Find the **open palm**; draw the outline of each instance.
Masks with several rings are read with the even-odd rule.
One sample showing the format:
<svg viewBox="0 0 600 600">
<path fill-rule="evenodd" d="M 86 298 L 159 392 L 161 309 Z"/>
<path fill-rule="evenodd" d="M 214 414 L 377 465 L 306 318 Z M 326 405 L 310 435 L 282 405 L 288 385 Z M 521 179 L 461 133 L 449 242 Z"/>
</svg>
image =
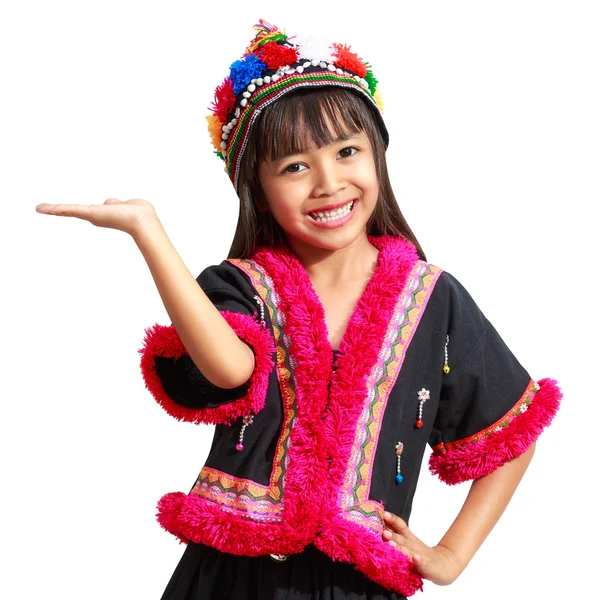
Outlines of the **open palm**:
<svg viewBox="0 0 600 600">
<path fill-rule="evenodd" d="M 36 211 L 45 214 L 74 217 L 88 221 L 96 226 L 120 230 L 132 235 L 141 222 L 148 218 L 156 218 L 156 213 L 154 207 L 150 202 L 142 199 L 132 199 L 125 201 L 114 198 L 109 198 L 102 204 L 54 204 L 44 203 L 37 206 Z"/>
</svg>

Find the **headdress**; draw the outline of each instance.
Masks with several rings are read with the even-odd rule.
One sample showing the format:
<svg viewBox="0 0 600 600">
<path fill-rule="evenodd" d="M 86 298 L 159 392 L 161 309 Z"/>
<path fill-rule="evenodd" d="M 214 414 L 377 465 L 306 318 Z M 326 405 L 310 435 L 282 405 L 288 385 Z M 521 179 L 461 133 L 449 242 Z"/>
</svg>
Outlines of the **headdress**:
<svg viewBox="0 0 600 600">
<path fill-rule="evenodd" d="M 389 142 L 389 136 L 382 117 L 383 105 L 370 64 L 353 52 L 347 44 L 335 43 L 327 45 L 312 37 L 288 36 L 278 28 L 261 19 L 254 27 L 257 32 L 241 58 L 232 63 L 229 74 L 215 90 L 211 114 L 207 116 L 209 133 L 217 155 L 225 162 L 225 169 L 237 192 L 239 168 L 252 126 L 263 108 L 274 102 L 287 92 L 305 87 L 339 86 L 355 91 L 363 98 L 371 109 L 379 126 L 386 149 Z"/>
</svg>

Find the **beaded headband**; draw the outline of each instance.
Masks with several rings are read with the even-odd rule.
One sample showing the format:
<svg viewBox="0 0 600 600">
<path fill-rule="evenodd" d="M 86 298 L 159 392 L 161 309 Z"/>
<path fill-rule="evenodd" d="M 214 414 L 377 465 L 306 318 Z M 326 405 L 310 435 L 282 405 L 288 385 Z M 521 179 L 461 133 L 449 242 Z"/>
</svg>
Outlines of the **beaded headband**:
<svg viewBox="0 0 600 600">
<path fill-rule="evenodd" d="M 347 44 L 334 43 L 327 45 L 312 37 L 301 39 L 295 35 L 296 43 L 290 43 L 291 38 L 276 27 L 261 19 L 254 27 L 257 32 L 241 58 L 232 63 L 229 74 L 215 90 L 213 103 L 209 109 L 213 113 L 206 117 L 215 154 L 225 162 L 225 169 L 237 193 L 239 168 L 252 126 L 263 108 L 274 102 L 286 93 L 298 88 L 332 86 L 342 87 L 358 92 L 372 110 L 381 131 L 386 149 L 389 142 L 389 136 L 382 117 L 383 103 L 377 88 L 378 80 L 374 77 L 369 64 L 352 51 Z"/>
</svg>

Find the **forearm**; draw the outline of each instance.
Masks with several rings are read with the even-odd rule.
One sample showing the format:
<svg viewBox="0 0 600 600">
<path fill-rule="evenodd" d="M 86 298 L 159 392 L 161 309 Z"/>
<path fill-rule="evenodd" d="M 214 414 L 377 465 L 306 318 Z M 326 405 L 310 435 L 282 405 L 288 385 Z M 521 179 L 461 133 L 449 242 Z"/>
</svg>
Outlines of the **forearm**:
<svg viewBox="0 0 600 600">
<path fill-rule="evenodd" d="M 170 319 L 190 357 L 204 376 L 215 385 L 224 388 L 232 388 L 240 386 L 250 378 L 255 366 L 254 354 L 250 347 L 242 342 L 201 288 L 178 254 L 157 217 L 152 219 L 147 219 L 136 228 L 132 236 L 146 261 Z"/>
<path fill-rule="evenodd" d="M 535 450 L 534 442 L 526 452 L 506 463 L 490 474 L 473 481 L 466 499 L 454 522 L 438 544 L 450 550 L 458 559 L 464 570 L 502 515 L 529 465 Z"/>
</svg>

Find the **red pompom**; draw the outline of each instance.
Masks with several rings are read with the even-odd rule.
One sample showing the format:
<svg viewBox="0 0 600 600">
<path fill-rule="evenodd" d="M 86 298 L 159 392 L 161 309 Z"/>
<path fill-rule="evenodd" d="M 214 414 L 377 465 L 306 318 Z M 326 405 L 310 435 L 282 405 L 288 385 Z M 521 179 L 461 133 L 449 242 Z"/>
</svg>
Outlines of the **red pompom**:
<svg viewBox="0 0 600 600">
<path fill-rule="evenodd" d="M 420 420 L 417 420 L 415 424 L 417 428 L 421 428 L 423 424 L 423 421 L 419 419 Z"/>
<path fill-rule="evenodd" d="M 299 57 L 297 49 L 281 45 L 272 41 L 261 46 L 256 53 L 263 62 L 266 63 L 269 69 L 276 69 L 282 66 L 288 65 L 298 61 Z"/>
<path fill-rule="evenodd" d="M 368 69 L 363 60 L 355 53 L 350 50 L 350 46 L 337 43 L 333 43 L 334 53 L 333 55 L 335 58 L 334 64 L 339 67 L 350 71 L 363 78 L 366 76 Z"/>
<path fill-rule="evenodd" d="M 222 124 L 226 124 L 229 113 L 233 110 L 235 103 L 235 95 L 233 86 L 231 82 L 227 77 L 222 84 L 215 89 L 214 100 L 210 109 L 218 118 Z"/>
</svg>

